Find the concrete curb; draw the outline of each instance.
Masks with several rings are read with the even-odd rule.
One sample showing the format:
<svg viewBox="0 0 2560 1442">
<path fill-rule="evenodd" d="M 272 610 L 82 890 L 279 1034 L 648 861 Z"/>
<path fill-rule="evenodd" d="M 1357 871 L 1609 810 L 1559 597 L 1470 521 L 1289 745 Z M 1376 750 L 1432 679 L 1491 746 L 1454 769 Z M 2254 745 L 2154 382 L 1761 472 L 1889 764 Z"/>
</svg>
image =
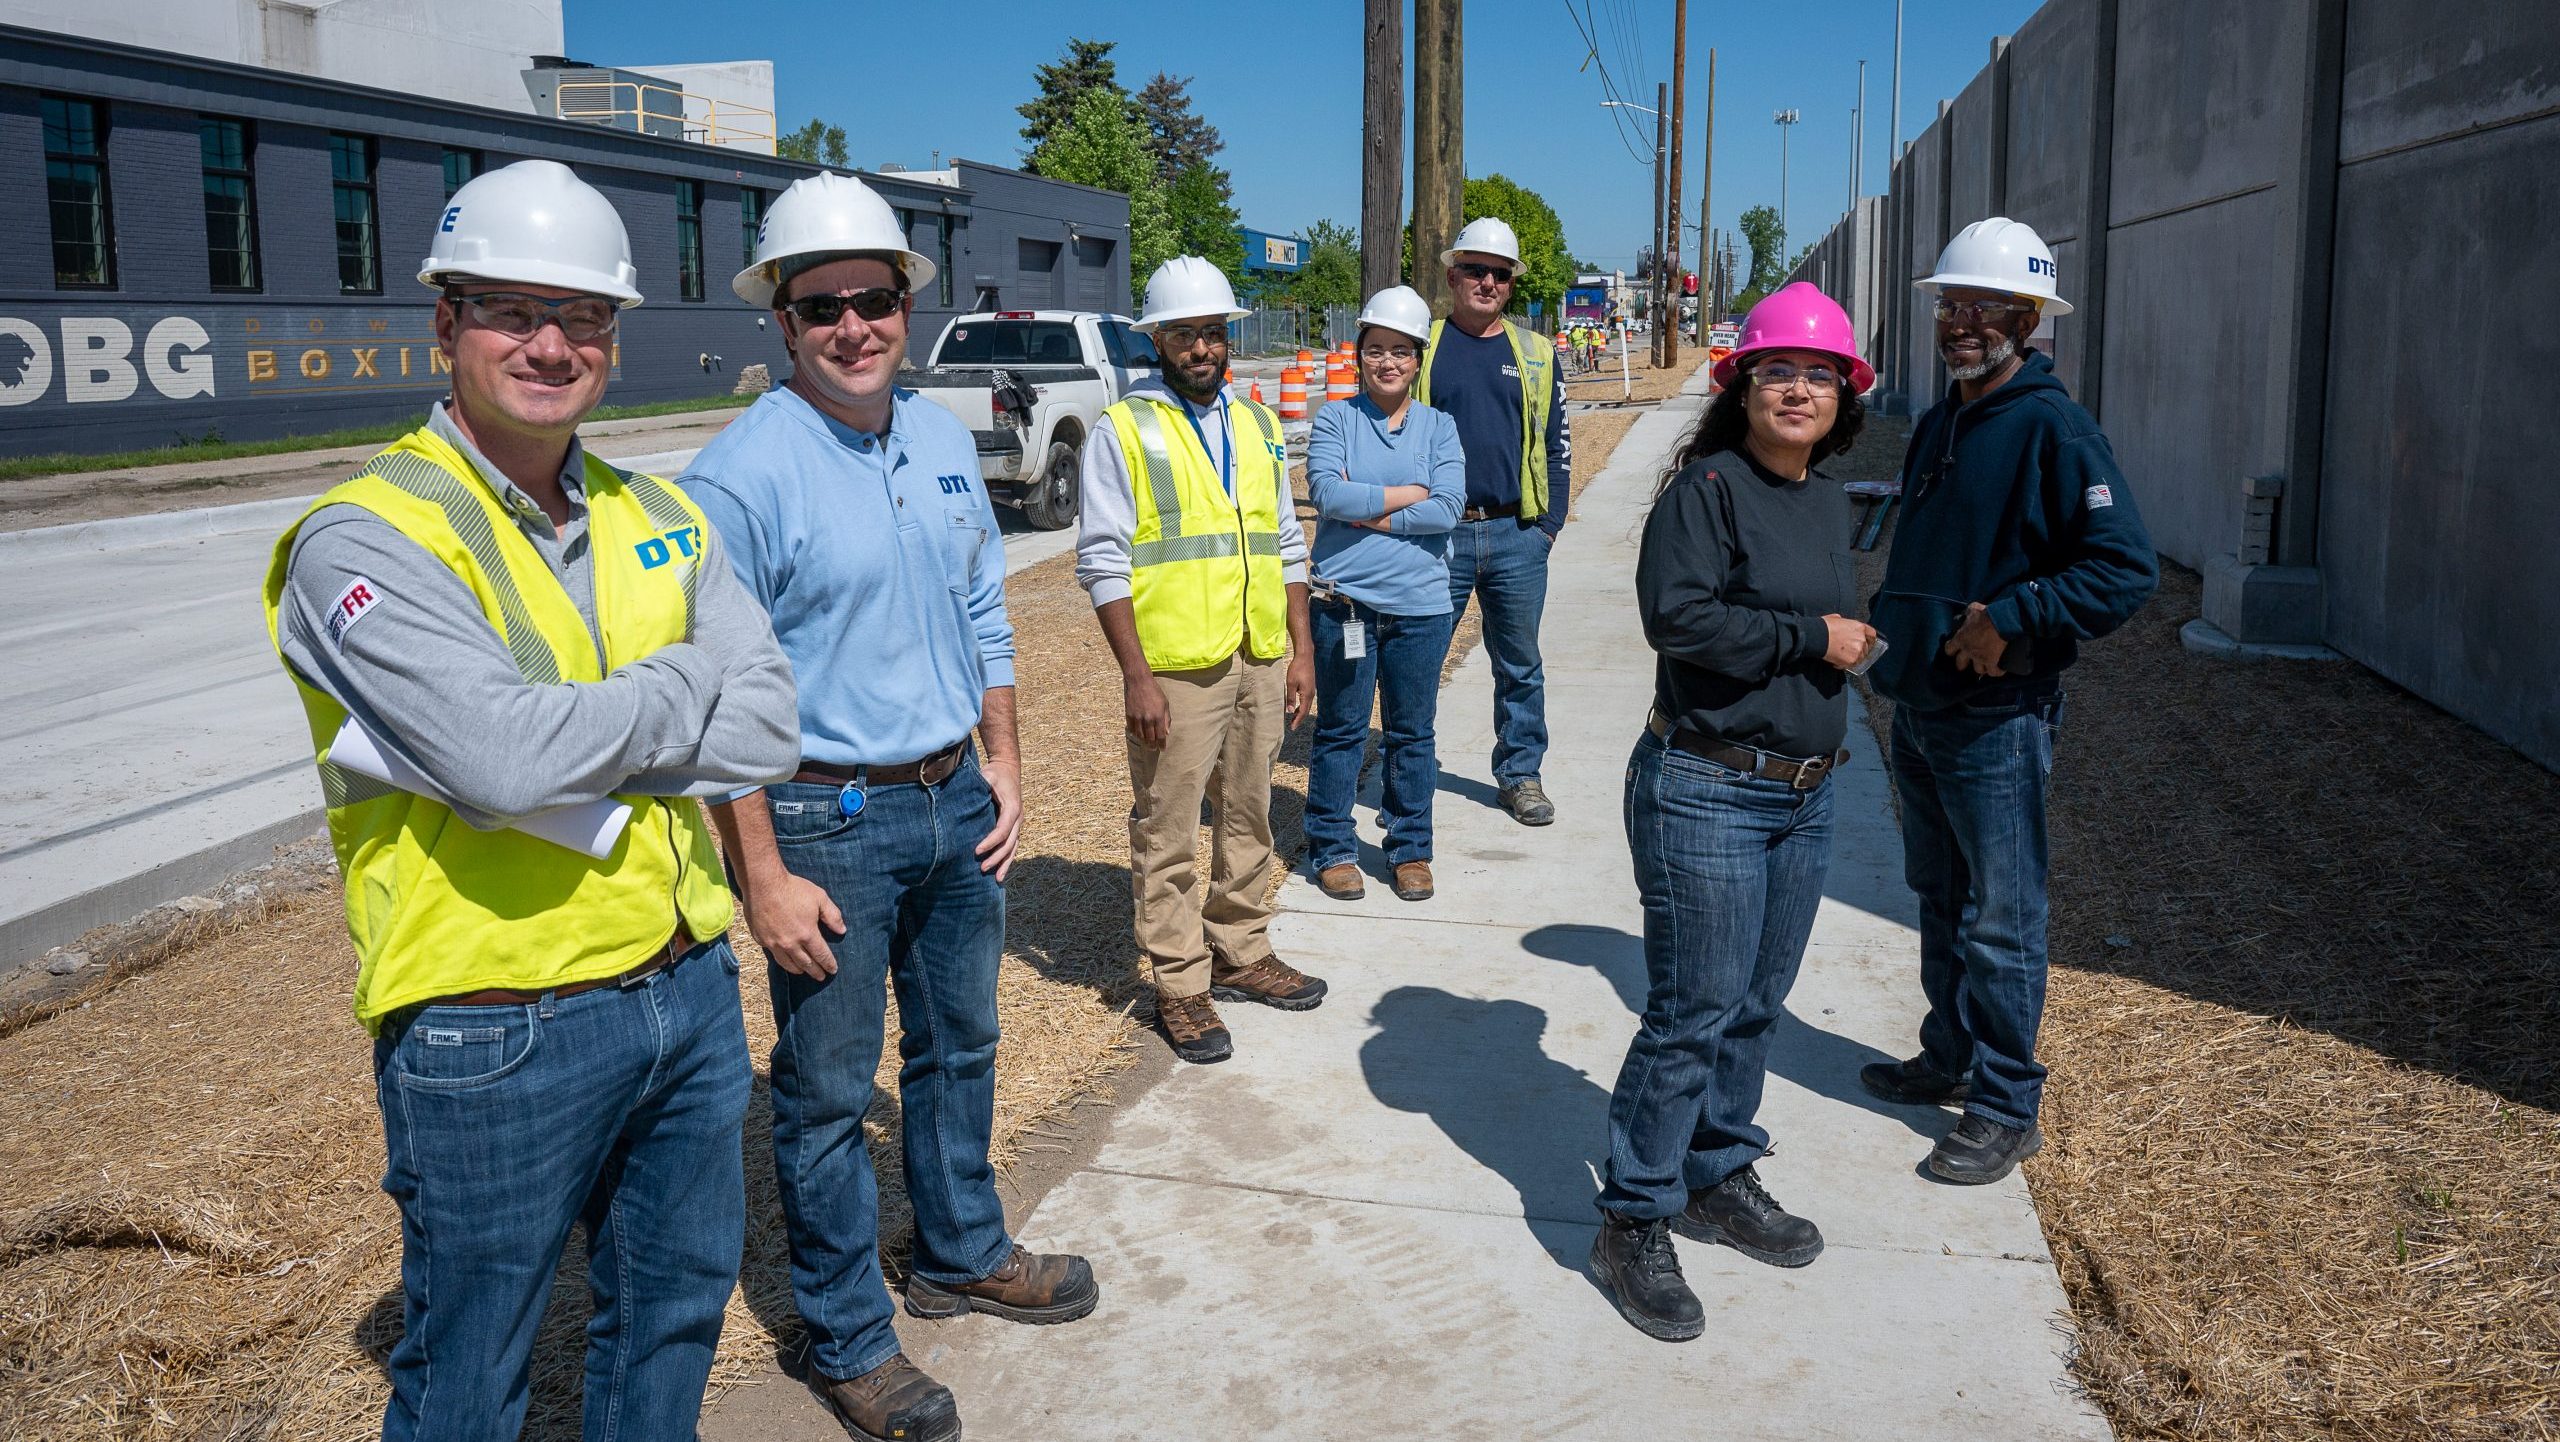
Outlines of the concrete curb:
<svg viewBox="0 0 2560 1442">
<path fill-rule="evenodd" d="M 126 923 L 158 906 L 209 887 L 233 873 L 267 860 L 276 848 L 318 832 L 325 818 L 321 808 L 315 808 L 225 839 L 149 869 L 111 881 L 0 924 L 0 975 L 4 975 L 96 926 Z"/>
<path fill-rule="evenodd" d="M 0 533 L 0 561 L 30 561 L 80 553 L 113 551 L 163 543 L 199 539 L 262 528 L 280 530 L 316 498 L 316 494 L 76 523 Z"/>
</svg>

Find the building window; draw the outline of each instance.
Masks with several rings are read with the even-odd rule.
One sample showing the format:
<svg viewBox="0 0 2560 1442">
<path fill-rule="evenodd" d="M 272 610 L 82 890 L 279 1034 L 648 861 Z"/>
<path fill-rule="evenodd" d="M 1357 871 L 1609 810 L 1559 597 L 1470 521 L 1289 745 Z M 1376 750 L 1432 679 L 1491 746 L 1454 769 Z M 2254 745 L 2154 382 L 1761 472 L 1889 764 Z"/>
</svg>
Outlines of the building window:
<svg viewBox="0 0 2560 1442">
<path fill-rule="evenodd" d="M 479 150 L 447 147 L 442 152 L 444 197 L 448 202 L 462 186 L 482 173 L 484 164 L 483 155 Z"/>
<path fill-rule="evenodd" d="M 248 122 L 200 116 L 200 143 L 210 288 L 223 291 L 256 291 L 260 289 L 259 254 L 252 172 L 253 135 Z"/>
<path fill-rule="evenodd" d="M 767 201 L 765 191 L 749 187 L 741 189 L 742 267 L 755 264 L 761 226 Z"/>
<path fill-rule="evenodd" d="M 372 138 L 333 133 L 330 138 L 340 290 L 347 294 L 380 294 L 381 284 L 378 214 L 375 186 L 376 143 Z"/>
<path fill-rule="evenodd" d="M 676 185 L 678 253 L 680 274 L 680 299 L 696 302 L 704 298 L 704 264 L 702 222 L 702 183 L 697 181 L 678 181 Z"/>
<path fill-rule="evenodd" d="M 940 307 L 949 308 L 953 303 L 954 287 L 953 243 L 954 221 L 949 214 L 939 217 L 939 230 L 937 259 L 937 279 Z"/>
<path fill-rule="evenodd" d="M 58 288 L 107 288 L 115 285 L 113 236 L 108 184 L 106 142 L 108 119 L 105 107 L 97 102 L 44 95 L 41 107 L 55 280 Z"/>
</svg>

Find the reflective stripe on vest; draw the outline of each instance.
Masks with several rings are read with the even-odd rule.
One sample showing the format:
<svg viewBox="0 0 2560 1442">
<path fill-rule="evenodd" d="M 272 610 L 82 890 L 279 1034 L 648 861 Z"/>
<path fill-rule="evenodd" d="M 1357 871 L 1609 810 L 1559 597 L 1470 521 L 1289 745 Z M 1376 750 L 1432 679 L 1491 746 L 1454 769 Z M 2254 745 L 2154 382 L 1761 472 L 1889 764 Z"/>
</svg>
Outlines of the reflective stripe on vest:
<svg viewBox="0 0 2560 1442">
<path fill-rule="evenodd" d="M 1513 352 L 1522 389 L 1523 437 L 1519 460 L 1520 516 L 1524 521 L 1542 516 L 1548 508 L 1549 492 L 1544 434 L 1554 398 L 1550 372 L 1553 362 L 1545 347 L 1526 340 L 1528 334 L 1506 318 L 1500 323 Z M 1418 404 L 1433 405 L 1430 386 L 1432 364 L 1447 320 L 1433 320 L 1411 398 Z"/>
<path fill-rule="evenodd" d="M 1195 670 L 1217 665 L 1248 645 L 1256 658 L 1273 659 L 1285 651 L 1287 608 L 1280 554 L 1278 509 L 1285 491 L 1285 456 L 1278 419 L 1264 406 L 1231 397 L 1227 419 L 1233 441 L 1235 495 L 1231 497 L 1191 426 L 1180 424 L 1165 401 L 1139 395 L 1107 410 L 1131 478 L 1137 520 L 1130 545 L 1132 601 L 1139 638 L 1150 667 L 1159 671 Z"/>
<path fill-rule="evenodd" d="M 346 879 L 346 910 L 360 965 L 354 1000 L 358 1018 L 374 1029 L 384 1015 L 422 1000 L 491 988 L 532 991 L 615 975 L 663 947 L 679 918 L 696 938 L 717 937 L 728 927 L 734 909 L 700 809 L 691 802 L 621 795 L 634 812 L 622 839 L 601 862 L 512 830 L 476 831 L 439 803 L 346 772 L 326 759 L 347 711 L 288 668 L 303 704 L 319 768 L 333 846 Z M 667 484 L 587 458 L 585 484 L 596 620 L 592 633 L 567 593 L 467 461 L 430 432 L 420 429 L 372 459 L 365 471 L 320 498 L 277 542 L 264 591 L 271 638 L 276 635 L 294 541 L 310 515 L 325 506 L 348 503 L 372 512 L 455 572 L 530 685 L 587 684 L 691 634 L 707 520 Z"/>
</svg>

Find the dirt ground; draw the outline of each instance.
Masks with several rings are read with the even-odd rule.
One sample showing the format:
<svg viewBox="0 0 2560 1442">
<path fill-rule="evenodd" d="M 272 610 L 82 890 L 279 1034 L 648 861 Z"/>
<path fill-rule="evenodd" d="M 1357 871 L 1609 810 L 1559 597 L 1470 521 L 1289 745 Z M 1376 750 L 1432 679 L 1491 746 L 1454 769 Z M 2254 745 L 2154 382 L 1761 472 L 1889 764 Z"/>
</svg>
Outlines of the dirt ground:
<svg viewBox="0 0 2560 1442">
<path fill-rule="evenodd" d="M 306 857 L 297 879 L 117 946 L 97 942 L 102 963 L 0 1029 L 0 1094 L 10 1109 L 0 1160 L 0 1437 L 89 1442 L 93 1439 L 364 1439 L 379 1427 L 384 1357 L 400 1325 L 397 1213 L 378 1188 L 384 1157 L 367 1045 L 346 1010 L 352 969 L 333 870 Z M 997 996 L 1002 1028 L 995 1155 L 1000 1168 L 1047 1146 L 1071 1110 L 1104 1096 L 1132 1057 L 1148 994 L 1129 934 L 1125 765 L 1117 671 L 1064 555 L 1009 580 L 1029 807 L 1022 853 L 1008 887 L 1008 947 Z M 762 1057 L 773 1039 L 761 961 L 742 925 L 734 933 L 758 1078 L 744 1132 L 750 1220 L 745 1263 L 714 1373 L 714 1389 L 756 1374 L 797 1343 L 773 1173 Z M 576 1436 L 581 1335 L 588 1311 L 581 1254 L 572 1244 L 537 1349 L 532 1439 Z M 911 1224 L 897 1170 L 894 1033 L 869 1124 L 893 1266 Z M 1275 775 L 1273 812 L 1286 866 L 1301 857 L 1306 729 L 1300 728 Z M 1634 414 L 1590 413 L 1574 418 L 1577 469 L 1597 475 Z"/>
<path fill-rule="evenodd" d="M 2188 655 L 2176 633 L 2200 608 L 2195 574 L 2169 566 L 2159 596 L 2119 634 L 2088 647 L 2072 672 L 2052 791 L 2052 983 L 2040 1051 L 2051 1072 L 2043 1120 L 2048 1146 L 2026 1171 L 2080 1325 L 2075 1371 L 2125 1439 L 2514 1439 L 2560 1436 L 2560 778 L 2350 662 L 2233 664 Z M 1847 478 L 1890 473 L 1905 426 L 1886 421 L 1837 469 Z M 1878 581 L 1889 544 L 1864 560 L 1868 586 Z M 1890 705 L 1871 706 L 1882 744 Z"/>
</svg>

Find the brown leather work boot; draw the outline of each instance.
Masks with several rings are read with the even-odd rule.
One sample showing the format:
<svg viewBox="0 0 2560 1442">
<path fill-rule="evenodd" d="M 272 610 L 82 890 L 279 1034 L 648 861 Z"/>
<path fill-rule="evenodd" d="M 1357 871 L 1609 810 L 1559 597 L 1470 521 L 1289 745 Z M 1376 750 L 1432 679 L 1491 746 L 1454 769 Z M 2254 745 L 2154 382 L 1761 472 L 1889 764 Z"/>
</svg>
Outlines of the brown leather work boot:
<svg viewBox="0 0 2560 1442">
<path fill-rule="evenodd" d="M 1232 1054 L 1231 1036 L 1207 993 L 1176 997 L 1159 992 L 1156 1000 L 1157 1024 L 1177 1057 L 1193 1064 L 1207 1064 L 1227 1060 Z"/>
<path fill-rule="evenodd" d="M 1286 1011 L 1302 1011 L 1316 1008 L 1325 996 L 1328 986 L 1321 980 L 1307 976 L 1271 957 L 1266 957 L 1247 966 L 1230 970 L 1214 970 L 1210 995 L 1219 1000 L 1233 1002 L 1256 1002 Z"/>
<path fill-rule="evenodd" d="M 1401 900 L 1414 901 L 1429 899 L 1435 892 L 1430 864 L 1425 861 L 1413 861 L 1396 865 L 1394 872 L 1394 891 Z"/>
<path fill-rule="evenodd" d="M 1335 899 L 1348 900 L 1361 899 L 1366 888 L 1361 874 L 1356 863 L 1345 862 L 1324 868 L 1316 876 L 1317 885 L 1326 895 Z"/>
<path fill-rule="evenodd" d="M 1003 1264 L 985 1277 L 971 1283 L 942 1283 L 911 1273 L 906 1287 L 905 1305 L 910 1314 L 934 1320 L 955 1317 L 974 1311 L 1020 1322 L 1045 1325 L 1073 1321 L 1092 1313 L 1098 1301 L 1098 1288 L 1087 1261 L 1080 1256 L 1034 1254 L 1017 1245 Z"/>
<path fill-rule="evenodd" d="M 865 1442 L 956 1442 L 963 1431 L 952 1392 L 913 1365 L 902 1353 L 861 1376 L 849 1379 L 811 1378 L 817 1391 L 852 1436 Z"/>
</svg>

